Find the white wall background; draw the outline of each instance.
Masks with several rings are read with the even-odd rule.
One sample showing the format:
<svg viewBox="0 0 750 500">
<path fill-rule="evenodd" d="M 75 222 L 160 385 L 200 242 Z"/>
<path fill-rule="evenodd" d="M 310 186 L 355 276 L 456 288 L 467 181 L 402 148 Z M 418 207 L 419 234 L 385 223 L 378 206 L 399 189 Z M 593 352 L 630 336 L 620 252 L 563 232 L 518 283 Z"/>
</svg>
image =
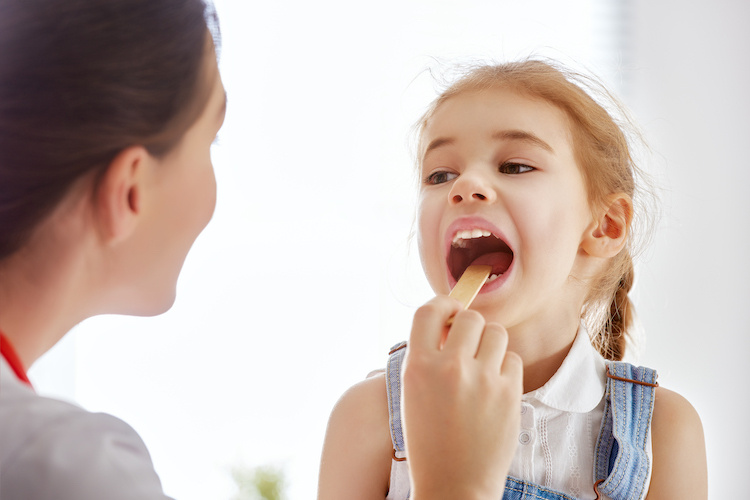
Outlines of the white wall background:
<svg viewBox="0 0 750 500">
<path fill-rule="evenodd" d="M 661 383 L 685 395 L 699 411 L 704 423 L 709 463 L 710 498 L 741 498 L 747 495 L 733 479 L 746 477 L 750 460 L 742 450 L 750 448 L 750 434 L 747 423 L 750 406 L 750 393 L 744 380 L 750 346 L 750 317 L 747 313 L 750 296 L 750 195 L 750 162 L 746 153 L 750 131 L 750 31 L 746 28 L 750 15 L 750 3 L 742 0 L 695 1 L 691 2 L 636 0 L 633 22 L 632 103 L 655 150 L 661 154 L 665 177 L 663 199 L 664 219 L 638 287 L 639 309 L 648 334 L 643 363 L 659 367 Z"/>
<path fill-rule="evenodd" d="M 678 2 L 674 0 L 469 1 L 386 0 L 368 4 L 338 0 L 257 3 L 238 0 L 216 0 L 224 34 L 221 67 L 229 97 L 229 112 L 214 155 L 220 196 L 214 220 L 198 240 L 185 265 L 175 308 L 158 318 L 102 317 L 84 323 L 34 367 L 31 374 L 40 392 L 76 400 L 89 409 L 113 413 L 132 424 L 148 444 L 167 492 L 178 499 L 230 498 L 235 490 L 229 474 L 231 466 L 273 464 L 286 469 L 291 500 L 314 496 L 320 449 L 330 408 L 345 389 L 385 362 L 388 346 L 407 336 L 413 309 L 431 296 L 408 238 L 414 206 L 411 159 L 406 140 L 410 127 L 434 95 L 432 78 L 422 70 L 441 60 L 451 63 L 480 58 L 513 59 L 536 52 L 580 64 L 600 75 L 632 108 L 658 156 L 654 172 L 662 179 L 664 217 L 654 245 L 640 266 L 635 297 L 647 338 L 640 361 L 660 369 L 661 383 L 690 398 L 703 418 L 708 443 L 711 498 L 734 497 L 749 462 L 744 451 L 750 444 L 746 421 L 750 398 L 741 375 L 747 351 L 750 235 L 749 165 L 743 154 L 750 128 L 750 66 L 748 62 L 750 5 L 742 0 Z"/>
</svg>

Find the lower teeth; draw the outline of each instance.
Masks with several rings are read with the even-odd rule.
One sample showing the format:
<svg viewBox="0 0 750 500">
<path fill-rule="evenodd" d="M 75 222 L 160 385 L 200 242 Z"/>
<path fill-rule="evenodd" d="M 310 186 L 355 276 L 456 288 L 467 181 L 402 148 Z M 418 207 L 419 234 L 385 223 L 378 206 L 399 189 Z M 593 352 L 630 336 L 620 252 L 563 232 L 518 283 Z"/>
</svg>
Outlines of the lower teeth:
<svg viewBox="0 0 750 500">
<path fill-rule="evenodd" d="M 487 278 L 486 283 L 487 283 L 491 282 L 498 278 L 501 274 L 492 274 Z"/>
</svg>

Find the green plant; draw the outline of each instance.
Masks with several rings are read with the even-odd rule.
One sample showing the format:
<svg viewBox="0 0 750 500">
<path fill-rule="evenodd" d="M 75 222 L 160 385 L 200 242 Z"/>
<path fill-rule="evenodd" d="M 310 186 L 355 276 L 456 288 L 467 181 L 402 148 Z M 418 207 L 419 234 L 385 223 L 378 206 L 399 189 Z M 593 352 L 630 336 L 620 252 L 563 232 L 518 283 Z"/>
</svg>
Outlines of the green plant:
<svg viewBox="0 0 750 500">
<path fill-rule="evenodd" d="M 236 467 L 232 468 L 231 474 L 238 488 L 238 493 L 234 496 L 232 500 L 285 500 L 285 476 L 283 468 L 265 465 L 252 468 Z"/>
</svg>

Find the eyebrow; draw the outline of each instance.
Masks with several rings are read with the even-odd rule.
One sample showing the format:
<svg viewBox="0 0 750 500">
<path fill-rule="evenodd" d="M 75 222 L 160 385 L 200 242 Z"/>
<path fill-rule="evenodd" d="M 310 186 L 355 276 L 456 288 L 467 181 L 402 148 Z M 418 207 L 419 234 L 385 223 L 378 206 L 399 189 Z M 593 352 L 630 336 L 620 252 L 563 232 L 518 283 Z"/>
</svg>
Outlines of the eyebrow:
<svg viewBox="0 0 750 500">
<path fill-rule="evenodd" d="M 503 140 L 525 142 L 541 148 L 551 153 L 554 153 L 553 148 L 546 142 L 534 134 L 530 132 L 522 130 L 505 130 L 494 132 L 490 138 L 497 140 Z M 443 146 L 451 145 L 456 141 L 452 138 L 437 138 L 430 142 L 426 148 L 422 158 L 426 158 L 429 153 Z"/>
<path fill-rule="evenodd" d="M 533 133 L 521 130 L 508 130 L 502 131 L 495 132 L 492 136 L 493 139 L 502 140 L 507 140 L 525 142 L 539 147 L 551 153 L 554 153 L 553 148 L 546 142 L 534 134 Z"/>
<path fill-rule="evenodd" d="M 430 142 L 426 148 L 424 153 L 422 156 L 423 159 L 426 158 L 429 153 L 443 146 L 454 144 L 455 140 L 450 138 L 437 138 Z"/>
</svg>

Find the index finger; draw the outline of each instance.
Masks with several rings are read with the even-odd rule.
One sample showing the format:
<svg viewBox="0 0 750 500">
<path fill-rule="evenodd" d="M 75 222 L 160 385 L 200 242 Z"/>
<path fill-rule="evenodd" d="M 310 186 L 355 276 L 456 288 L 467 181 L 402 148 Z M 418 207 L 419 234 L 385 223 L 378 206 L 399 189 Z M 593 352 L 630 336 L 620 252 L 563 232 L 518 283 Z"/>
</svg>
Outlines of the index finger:
<svg viewBox="0 0 750 500">
<path fill-rule="evenodd" d="M 445 332 L 448 319 L 457 313 L 461 309 L 461 304 L 454 299 L 447 296 L 437 296 L 429 301 L 418 309 L 415 313 L 409 343 L 409 349 L 426 350 L 438 350 Z"/>
</svg>

